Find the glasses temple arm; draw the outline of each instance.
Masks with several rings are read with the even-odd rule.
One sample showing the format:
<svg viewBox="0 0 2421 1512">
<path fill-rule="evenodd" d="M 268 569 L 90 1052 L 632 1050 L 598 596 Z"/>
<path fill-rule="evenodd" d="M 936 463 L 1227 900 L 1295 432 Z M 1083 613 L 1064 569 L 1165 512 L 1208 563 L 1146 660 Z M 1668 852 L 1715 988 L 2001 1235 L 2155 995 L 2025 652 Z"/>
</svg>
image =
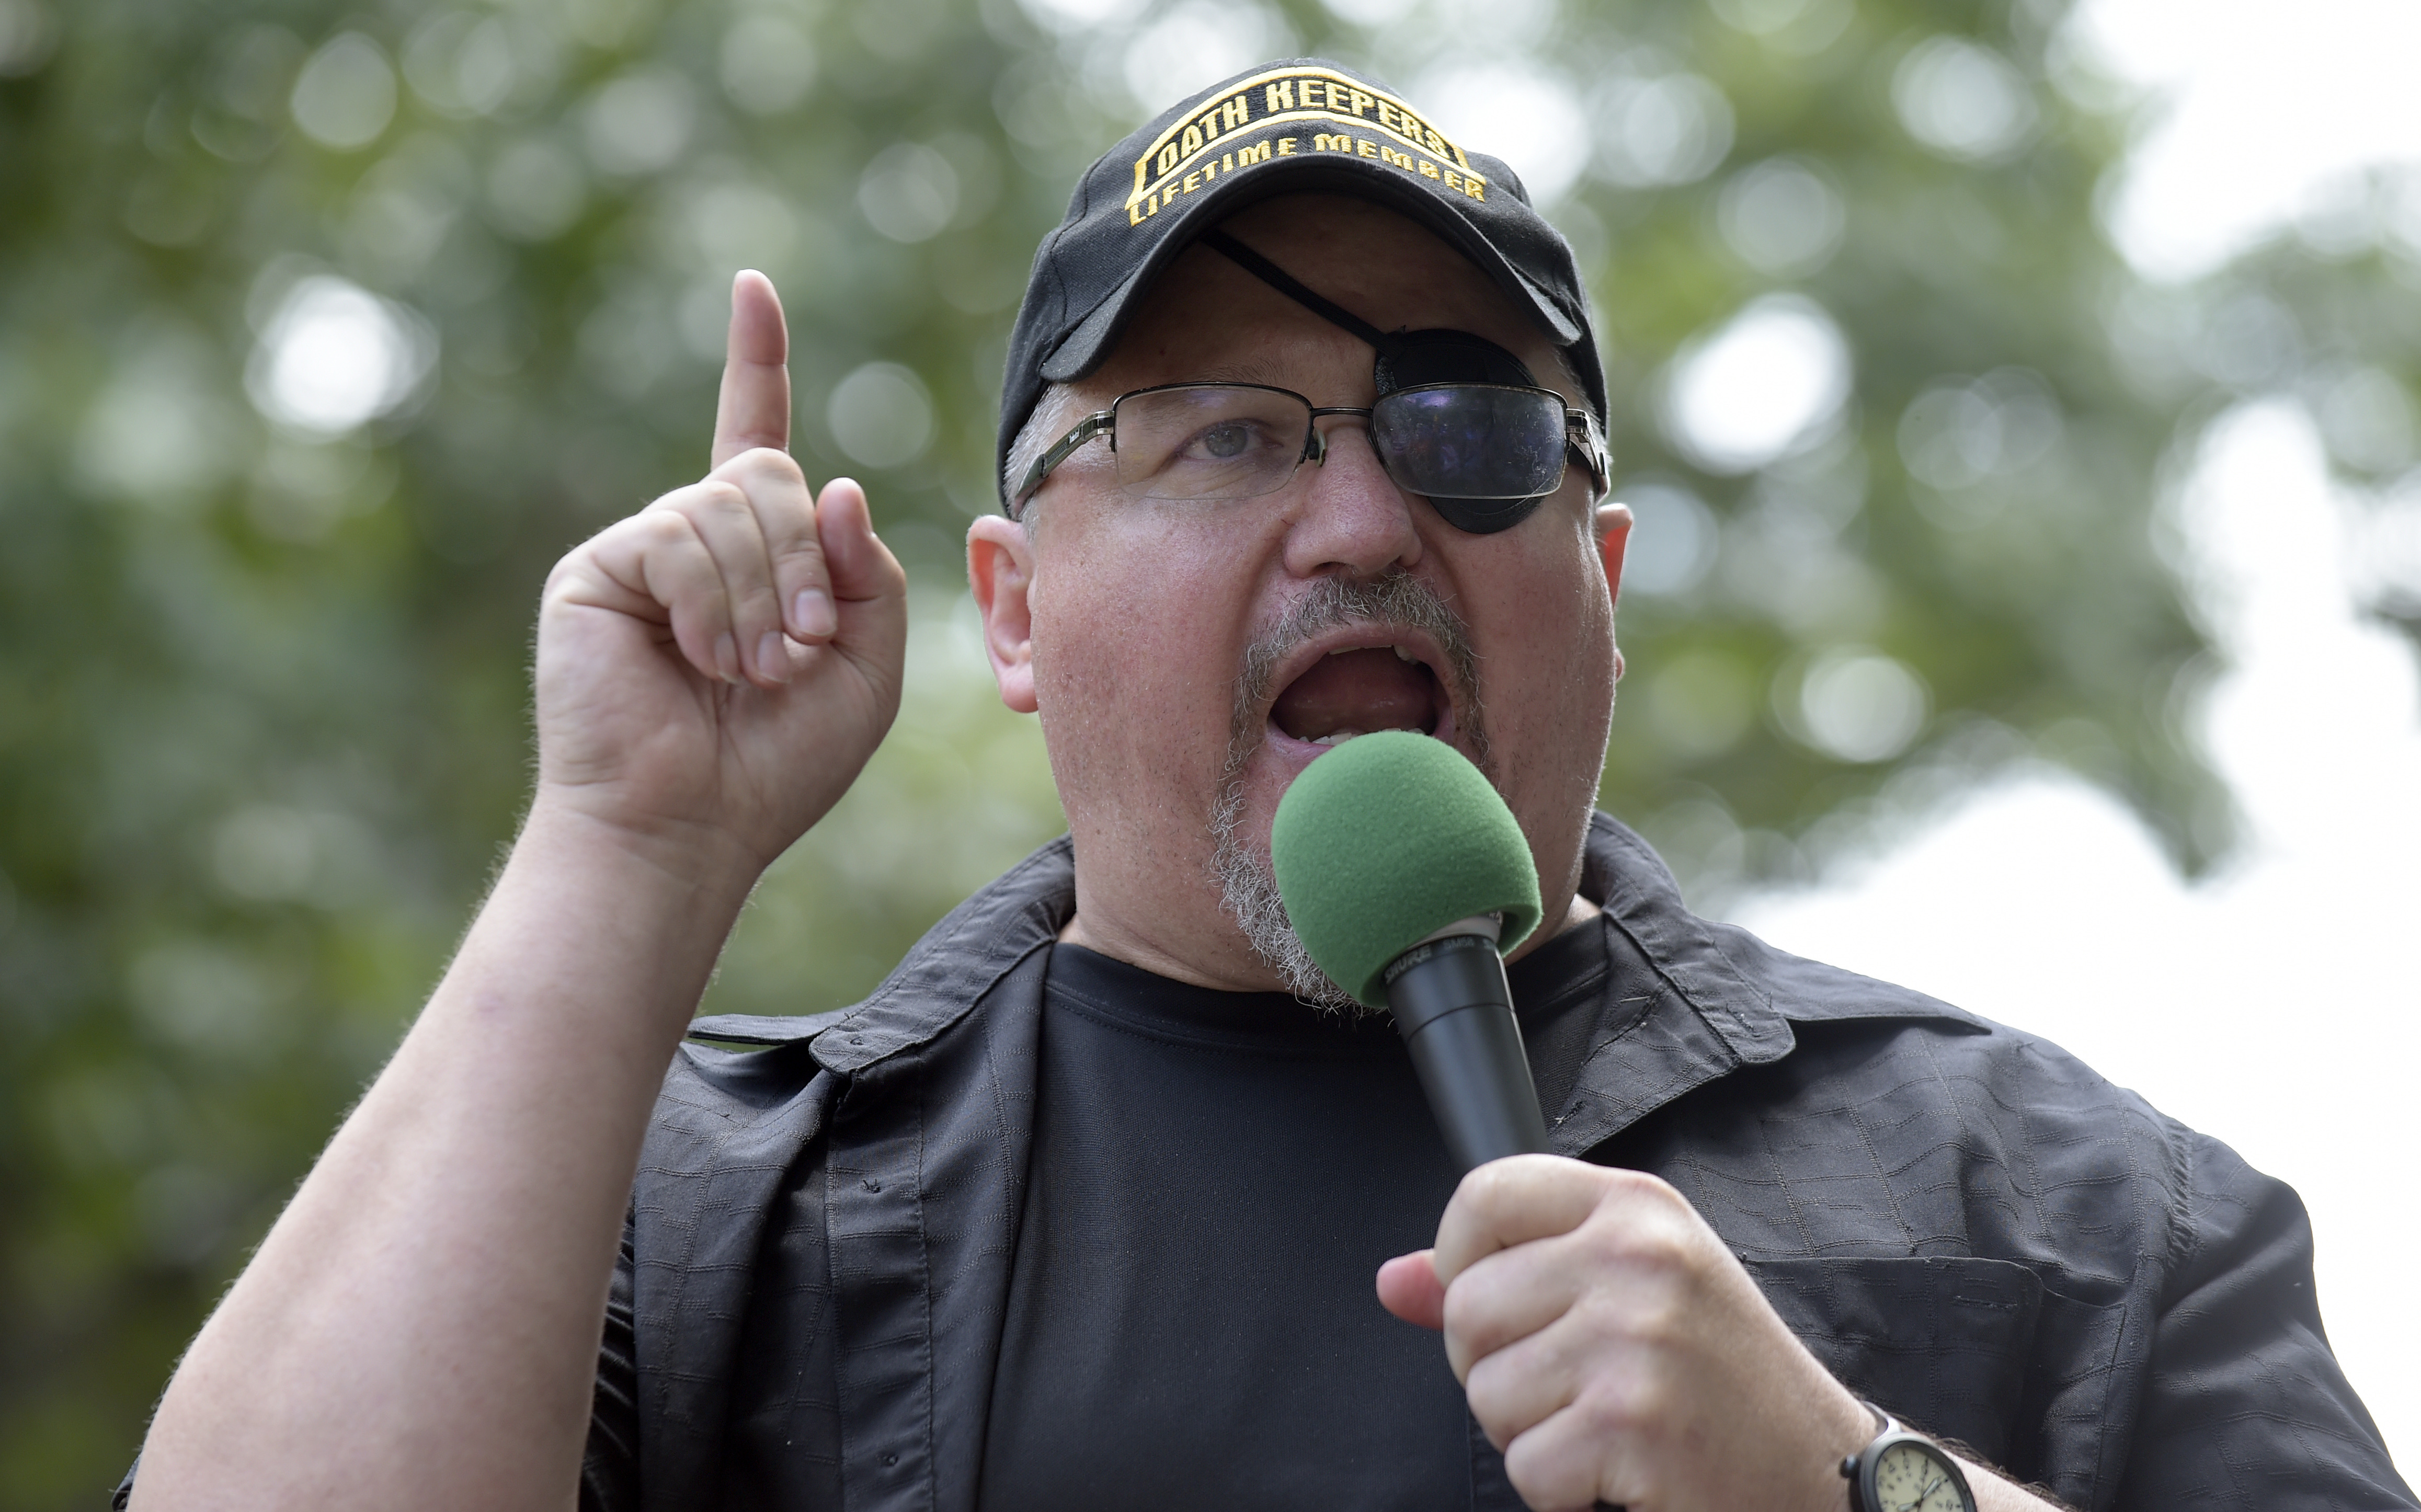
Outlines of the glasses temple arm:
<svg viewBox="0 0 2421 1512">
<path fill-rule="evenodd" d="M 1087 416 L 1036 460 L 1021 481 L 1011 504 L 1010 516 L 1012 520 L 1052 471 L 1076 450 L 1097 436 L 1113 429 L 1115 411 L 1101 411 Z"/>
<path fill-rule="evenodd" d="M 1601 499 L 1611 491 L 1612 454 L 1603 433 L 1593 413 L 1583 409 L 1567 408 L 1567 446 L 1579 455 L 1596 485 L 1597 498 Z"/>
</svg>

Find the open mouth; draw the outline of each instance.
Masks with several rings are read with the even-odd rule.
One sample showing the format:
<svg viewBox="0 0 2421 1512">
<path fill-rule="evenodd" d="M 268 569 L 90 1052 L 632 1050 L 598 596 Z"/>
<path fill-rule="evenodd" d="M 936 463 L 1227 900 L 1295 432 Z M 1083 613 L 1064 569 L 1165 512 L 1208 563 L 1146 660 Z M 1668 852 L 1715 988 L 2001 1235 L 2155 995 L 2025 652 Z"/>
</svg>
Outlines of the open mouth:
<svg viewBox="0 0 2421 1512">
<path fill-rule="evenodd" d="M 1328 748 L 1359 735 L 1389 730 L 1406 730 L 1449 740 L 1454 736 L 1452 700 L 1419 644 L 1347 645 L 1318 655 L 1280 690 L 1269 711 L 1273 735 L 1303 746 Z"/>
</svg>

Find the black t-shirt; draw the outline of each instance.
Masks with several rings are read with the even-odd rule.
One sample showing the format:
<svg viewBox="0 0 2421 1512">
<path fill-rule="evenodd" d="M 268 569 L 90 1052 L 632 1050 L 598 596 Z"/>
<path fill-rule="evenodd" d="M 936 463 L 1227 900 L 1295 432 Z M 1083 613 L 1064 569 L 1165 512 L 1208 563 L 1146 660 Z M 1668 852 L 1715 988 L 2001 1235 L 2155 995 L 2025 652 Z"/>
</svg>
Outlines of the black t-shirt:
<svg viewBox="0 0 2421 1512">
<path fill-rule="evenodd" d="M 1383 1507 L 1460 1509 L 1471 1505 L 1471 1431 L 1462 1396 L 1435 1334 L 1392 1317 L 1374 1298 L 1374 1273 L 1384 1259 L 1429 1245 L 1457 1179 L 1398 1036 L 1383 1015 L 1347 1020 L 1278 994 L 1238 994 L 1185 986 L 1076 946 L 1054 946 L 1046 991 L 1032 1161 L 995 1374 L 979 1497 L 982 1512 L 1080 1512 L 1086 1508 Z M 1571 929 L 1510 970 L 1526 1036 L 1555 1037 L 1557 1008 L 1586 997 L 1606 971 L 1601 930 Z"/>
</svg>

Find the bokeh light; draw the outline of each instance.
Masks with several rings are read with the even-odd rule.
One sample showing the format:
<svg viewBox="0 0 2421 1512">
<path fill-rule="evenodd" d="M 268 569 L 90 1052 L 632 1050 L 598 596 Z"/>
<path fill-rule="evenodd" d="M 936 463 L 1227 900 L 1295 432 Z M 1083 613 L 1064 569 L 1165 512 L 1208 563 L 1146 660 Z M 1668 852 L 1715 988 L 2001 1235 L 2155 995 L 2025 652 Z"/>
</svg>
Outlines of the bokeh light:
<svg viewBox="0 0 2421 1512">
<path fill-rule="evenodd" d="M 303 66 L 291 92 L 291 110 L 296 125 L 315 142 L 336 150 L 357 150 L 378 140 L 393 118 L 397 101 L 397 78 L 378 43 L 357 32 L 345 32 L 329 40 Z"/>
<path fill-rule="evenodd" d="M 1845 230 L 1846 211 L 1841 196 L 1814 164 L 1783 156 L 1763 161 L 1738 171 L 1725 184 L 1717 202 L 1717 219 L 1726 243 L 1752 268 L 1779 278 L 1797 279 L 1819 271 L 1837 250 Z"/>
<path fill-rule="evenodd" d="M 826 420 L 836 440 L 848 457 L 868 467 L 892 469 L 921 458 L 933 439 L 936 421 L 929 390 L 914 372 L 897 364 L 879 362 L 858 366 L 833 388 Z"/>
<path fill-rule="evenodd" d="M 2016 149 L 2035 124 L 2036 113 L 2027 84 L 2009 62 L 1989 47 L 1957 37 L 1934 37 L 1912 48 L 1893 74 L 1892 98 L 1902 123 L 1919 143 L 1956 161 L 1978 161 L 2001 157 Z"/>
<path fill-rule="evenodd" d="M 1770 295 L 1754 302 L 1718 329 L 1683 345 L 1666 382 L 1664 415 L 1668 436 L 1695 460 L 1716 474 L 1741 474 L 1767 465 L 1806 442 L 1837 413 L 1850 393 L 1851 365 L 1847 345 L 1837 326 L 1820 305 L 1798 296 Z"/>
<path fill-rule="evenodd" d="M 436 361 L 435 338 L 425 321 L 410 310 L 335 275 L 314 274 L 297 279 L 279 300 L 261 335 L 246 376 L 246 388 L 259 411 L 273 421 L 326 435 L 342 434 L 392 411 L 412 397 Z"/>
<path fill-rule="evenodd" d="M 1423 75 L 1417 94 L 1445 132 L 1511 164 L 1535 203 L 1552 204 L 1561 199 L 1577 180 L 1589 161 L 1588 118 L 1570 86 L 1554 74 L 1534 64 L 1526 63 L 1451 64 Z"/>
</svg>

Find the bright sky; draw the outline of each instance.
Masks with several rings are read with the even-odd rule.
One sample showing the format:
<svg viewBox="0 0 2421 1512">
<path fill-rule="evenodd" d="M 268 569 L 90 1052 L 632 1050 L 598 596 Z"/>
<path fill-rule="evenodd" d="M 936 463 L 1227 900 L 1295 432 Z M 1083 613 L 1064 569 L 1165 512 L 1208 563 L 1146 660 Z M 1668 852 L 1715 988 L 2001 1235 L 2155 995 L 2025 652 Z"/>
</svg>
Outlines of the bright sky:
<svg viewBox="0 0 2421 1512">
<path fill-rule="evenodd" d="M 2407 1272 L 2421 1229 L 2409 1198 L 2411 1068 L 2395 1049 L 2420 1010 L 2421 684 L 2412 646 L 2355 614 L 2347 586 L 2349 501 L 2330 489 L 2311 425 L 2297 408 L 2273 404 L 2240 411 L 2214 432 L 2176 507 L 2194 554 L 2195 596 L 2231 663 L 2207 708 L 2206 740 L 2248 818 L 2253 840 L 2220 877 L 2187 886 L 2116 803 L 2070 777 L 2035 772 L 1969 797 L 1885 855 L 1808 892 L 1748 898 L 1731 915 L 1787 949 L 1913 986 L 2050 1038 L 2299 1189 L 2315 1217 L 2320 1297 L 2334 1344 L 2410 1476 L 2421 1469 L 2421 1317 Z M 2112 222 L 2131 257 L 2154 276 L 2187 276 L 2301 212 L 2351 167 L 2421 161 L 2421 115 L 2411 70 L 2421 54 L 2421 4 L 2389 0 L 2086 0 L 2087 31 L 2103 55 L 2174 101 L 2139 151 Z"/>
<path fill-rule="evenodd" d="M 2407 0 L 2082 0 L 2079 35 L 2122 75 L 2159 91 L 2167 100 L 2163 117 L 2135 152 L 2130 179 L 2113 206 L 2112 223 L 2130 257 L 2146 272 L 2176 277 L 2206 271 L 2257 235 L 2324 201 L 2332 182 L 2366 164 L 2421 162 L 2421 107 L 2416 107 L 2413 66 L 2421 56 L 2421 6 Z"/>
</svg>

